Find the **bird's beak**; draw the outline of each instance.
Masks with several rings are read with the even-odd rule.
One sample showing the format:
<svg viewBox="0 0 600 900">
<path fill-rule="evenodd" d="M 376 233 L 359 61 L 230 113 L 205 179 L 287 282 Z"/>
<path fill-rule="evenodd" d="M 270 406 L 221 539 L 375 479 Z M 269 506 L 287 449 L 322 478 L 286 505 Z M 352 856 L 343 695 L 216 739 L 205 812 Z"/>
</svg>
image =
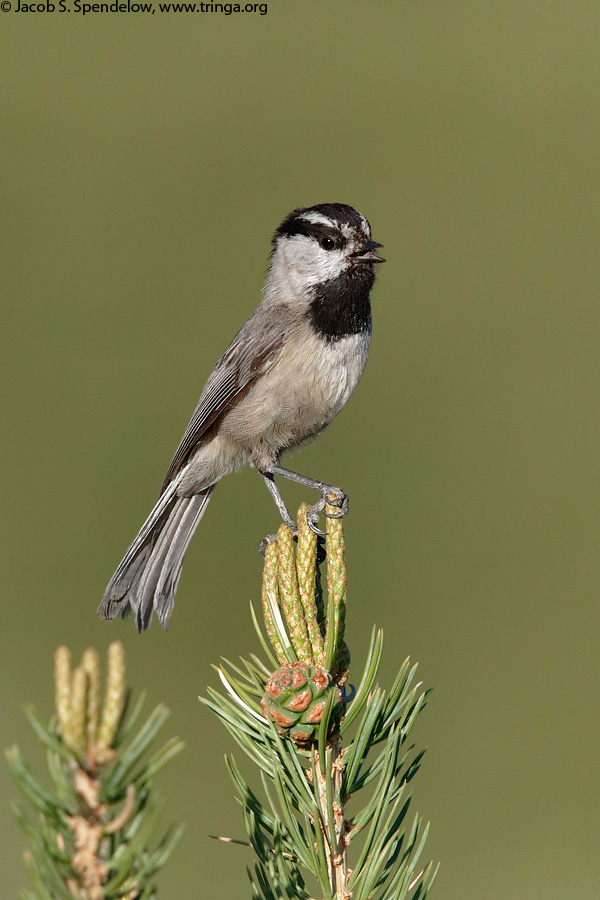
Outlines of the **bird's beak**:
<svg viewBox="0 0 600 900">
<path fill-rule="evenodd" d="M 386 261 L 385 259 L 375 254 L 374 250 L 377 248 L 383 247 L 383 245 L 373 240 L 367 240 L 356 250 L 349 256 L 355 262 L 378 263 Z"/>
</svg>

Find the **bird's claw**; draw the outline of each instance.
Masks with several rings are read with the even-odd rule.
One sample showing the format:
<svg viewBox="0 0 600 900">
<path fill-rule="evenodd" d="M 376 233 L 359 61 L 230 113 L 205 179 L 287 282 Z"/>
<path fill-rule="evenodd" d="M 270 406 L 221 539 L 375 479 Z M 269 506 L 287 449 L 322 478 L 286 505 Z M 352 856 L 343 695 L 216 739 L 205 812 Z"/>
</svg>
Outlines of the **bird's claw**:
<svg viewBox="0 0 600 900">
<path fill-rule="evenodd" d="M 338 509 L 334 512 L 326 512 L 325 515 L 329 518 L 340 518 L 346 515 L 349 510 L 349 500 L 347 496 L 340 488 L 330 485 L 324 485 L 321 499 L 308 510 L 307 515 L 307 522 L 312 531 L 316 534 L 321 536 L 325 534 L 317 527 L 318 523 L 319 514 L 324 511 L 327 505 L 336 507 Z"/>
<path fill-rule="evenodd" d="M 318 528 L 319 514 L 324 508 L 324 501 L 320 501 L 308 510 L 306 516 L 308 526 L 312 532 L 318 536 L 326 537 L 326 533 Z"/>
<path fill-rule="evenodd" d="M 278 538 L 278 534 L 271 534 L 264 537 L 259 544 L 258 551 L 264 558 L 265 556 L 267 546 L 272 542 L 277 543 Z M 290 529 L 293 541 L 297 541 L 298 535 L 298 528 L 296 524 L 292 519 L 290 522 L 284 522 Z"/>
<path fill-rule="evenodd" d="M 269 544 L 273 542 L 277 542 L 277 534 L 271 534 L 266 536 L 260 541 L 258 549 L 260 554 L 265 558 L 266 549 Z"/>
</svg>

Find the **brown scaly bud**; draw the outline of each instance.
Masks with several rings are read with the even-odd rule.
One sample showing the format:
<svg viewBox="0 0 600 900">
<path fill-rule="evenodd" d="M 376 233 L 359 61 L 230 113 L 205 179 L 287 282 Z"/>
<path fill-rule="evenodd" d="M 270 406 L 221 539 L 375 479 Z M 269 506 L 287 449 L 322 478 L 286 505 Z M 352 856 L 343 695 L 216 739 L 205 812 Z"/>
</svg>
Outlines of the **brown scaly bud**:
<svg viewBox="0 0 600 900">
<path fill-rule="evenodd" d="M 330 718 L 329 734 L 333 734 L 338 728 L 343 709 L 341 694 L 338 687 L 323 668 L 300 661 L 292 664 L 288 663 L 272 673 L 267 682 L 261 704 L 263 715 L 272 721 L 281 735 L 290 737 L 297 744 L 304 746 L 316 740 L 320 723 L 331 693 L 334 692 L 336 697 Z"/>
</svg>

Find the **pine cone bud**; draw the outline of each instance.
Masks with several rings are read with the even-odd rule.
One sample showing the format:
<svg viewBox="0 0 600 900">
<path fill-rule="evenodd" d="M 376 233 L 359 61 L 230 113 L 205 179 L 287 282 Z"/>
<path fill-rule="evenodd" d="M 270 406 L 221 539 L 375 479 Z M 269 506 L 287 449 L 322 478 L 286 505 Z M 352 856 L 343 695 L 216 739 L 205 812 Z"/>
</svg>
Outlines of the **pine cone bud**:
<svg viewBox="0 0 600 900">
<path fill-rule="evenodd" d="M 288 736 L 302 746 L 317 738 L 318 729 L 331 692 L 335 692 L 336 699 L 331 713 L 329 733 L 333 734 L 338 727 L 341 719 L 343 708 L 340 690 L 325 669 L 300 661 L 283 665 L 269 676 L 261 703 L 263 715 L 273 721 L 279 733 L 284 736 Z"/>
</svg>

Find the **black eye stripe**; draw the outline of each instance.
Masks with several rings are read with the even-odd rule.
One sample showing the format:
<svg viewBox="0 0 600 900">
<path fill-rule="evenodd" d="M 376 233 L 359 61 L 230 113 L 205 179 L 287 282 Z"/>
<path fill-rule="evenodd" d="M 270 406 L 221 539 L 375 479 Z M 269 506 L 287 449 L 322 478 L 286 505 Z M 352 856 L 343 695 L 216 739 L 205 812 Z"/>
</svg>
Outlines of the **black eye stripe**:
<svg viewBox="0 0 600 900">
<path fill-rule="evenodd" d="M 278 235 L 290 236 L 301 235 L 315 239 L 320 245 L 326 237 L 334 242 L 334 247 L 339 248 L 343 247 L 345 243 L 345 239 L 338 230 L 332 227 L 319 223 L 310 222 L 304 219 L 296 218 L 285 223 L 278 231 Z"/>
</svg>

